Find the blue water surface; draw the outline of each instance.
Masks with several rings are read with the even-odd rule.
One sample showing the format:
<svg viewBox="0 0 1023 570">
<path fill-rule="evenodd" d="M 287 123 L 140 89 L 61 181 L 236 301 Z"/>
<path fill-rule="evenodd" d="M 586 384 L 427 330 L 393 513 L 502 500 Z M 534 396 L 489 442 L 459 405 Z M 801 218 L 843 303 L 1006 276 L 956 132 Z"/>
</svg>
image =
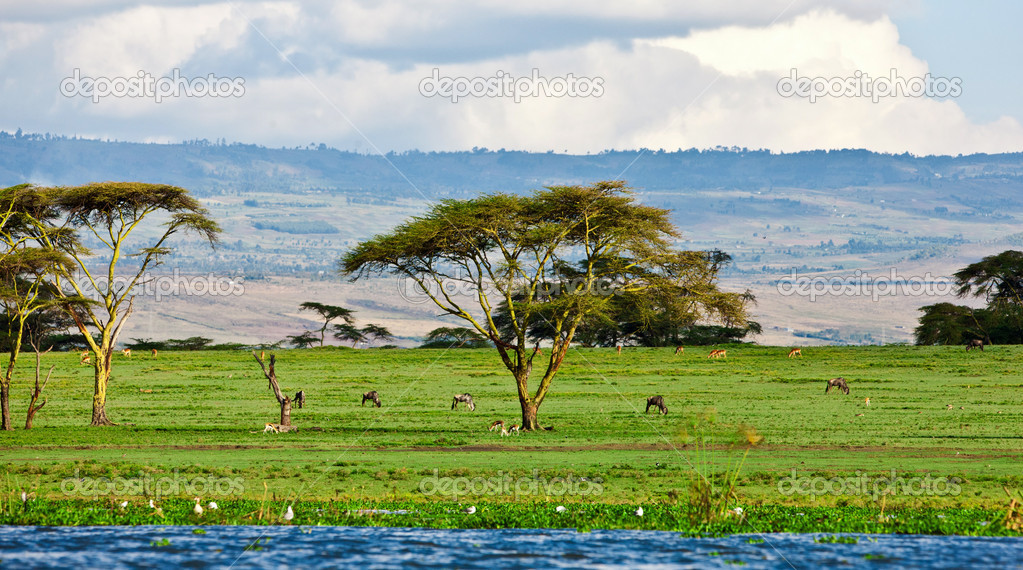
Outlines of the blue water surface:
<svg viewBox="0 0 1023 570">
<path fill-rule="evenodd" d="M 658 531 L 597 530 L 588 532 L 560 529 L 453 530 L 371 527 L 139 526 L 68 527 L 0 527 L 0 568 L 321 568 L 354 567 L 366 568 L 425 567 L 500 569 L 522 568 L 663 567 L 761 568 L 877 567 L 904 568 L 1023 568 L 1023 539 L 996 537 L 949 537 L 913 535 L 801 534 L 736 535 L 718 538 L 683 538 L 677 533 Z M 854 537 L 856 544 L 817 543 L 815 537 Z M 197 528 L 206 534 L 193 534 Z"/>
</svg>

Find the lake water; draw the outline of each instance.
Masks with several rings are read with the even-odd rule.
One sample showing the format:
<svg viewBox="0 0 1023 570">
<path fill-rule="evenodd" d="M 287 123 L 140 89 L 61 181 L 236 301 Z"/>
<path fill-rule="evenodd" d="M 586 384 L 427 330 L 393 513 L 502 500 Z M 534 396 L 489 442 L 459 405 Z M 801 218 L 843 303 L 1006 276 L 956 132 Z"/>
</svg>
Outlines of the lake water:
<svg viewBox="0 0 1023 570">
<path fill-rule="evenodd" d="M 837 535 L 857 538 L 857 544 L 817 543 L 814 539 L 826 535 L 792 534 L 740 535 L 718 538 L 683 538 L 673 532 L 612 530 L 581 533 L 571 530 L 444 530 L 405 528 L 351 527 L 154 526 L 108 527 L 0 527 L 0 568 L 156 568 L 205 567 L 234 568 L 427 567 L 499 569 L 518 568 L 662 567 L 669 566 L 737 568 L 810 568 L 828 566 L 909 568 L 1023 568 L 1023 539 L 900 535 Z M 206 534 L 192 533 L 200 527 Z"/>
</svg>

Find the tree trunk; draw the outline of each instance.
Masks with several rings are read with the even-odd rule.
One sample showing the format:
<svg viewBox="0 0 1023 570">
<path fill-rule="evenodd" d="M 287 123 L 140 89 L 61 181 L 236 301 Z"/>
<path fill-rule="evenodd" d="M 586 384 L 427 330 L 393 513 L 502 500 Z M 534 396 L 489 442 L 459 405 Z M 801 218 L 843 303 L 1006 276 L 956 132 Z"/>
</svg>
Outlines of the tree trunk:
<svg viewBox="0 0 1023 570">
<path fill-rule="evenodd" d="M 45 399 L 38 407 L 36 403 L 41 394 L 41 391 L 37 385 L 36 390 L 32 392 L 31 398 L 28 410 L 27 412 L 25 428 L 27 430 L 31 429 L 34 416 L 46 403 Z"/>
<path fill-rule="evenodd" d="M 0 429 L 5 430 L 14 430 L 11 418 L 9 404 L 9 391 L 10 385 L 6 382 L 0 382 L 0 408 L 2 408 L 2 422 L 0 422 Z"/>
<path fill-rule="evenodd" d="M 269 386 L 280 405 L 281 414 L 280 417 L 279 431 L 284 432 L 295 430 L 291 424 L 291 399 L 283 394 L 280 389 L 275 370 L 276 355 L 271 354 L 269 362 L 269 368 L 265 365 L 261 355 L 257 355 L 253 351 L 253 356 L 261 367 L 269 383 Z"/>
<path fill-rule="evenodd" d="M 538 430 L 540 428 L 537 422 L 537 414 L 539 406 L 531 401 L 521 402 L 522 412 L 522 425 L 521 429 L 527 431 Z"/>
<path fill-rule="evenodd" d="M 25 428 L 27 430 L 32 428 L 32 423 L 35 415 L 48 401 L 44 399 L 41 403 L 37 404 L 51 376 L 55 366 L 51 366 L 43 382 L 40 385 L 41 365 L 41 359 L 42 355 L 37 344 L 33 340 L 33 347 L 35 348 L 36 364 L 34 389 L 30 391 L 31 396 L 27 412 Z M 53 348 L 51 347 L 44 352 L 48 352 Z"/>
<path fill-rule="evenodd" d="M 280 402 L 281 413 L 280 424 L 282 426 L 291 426 L 291 401 L 289 398 L 285 397 L 283 401 Z"/>
<path fill-rule="evenodd" d="M 105 407 L 107 387 L 110 376 L 110 371 L 109 362 L 111 354 L 111 349 L 104 346 L 106 354 L 97 354 L 94 366 L 95 374 L 93 405 L 91 426 L 111 426 L 116 425 L 108 419 L 105 411 Z"/>
</svg>

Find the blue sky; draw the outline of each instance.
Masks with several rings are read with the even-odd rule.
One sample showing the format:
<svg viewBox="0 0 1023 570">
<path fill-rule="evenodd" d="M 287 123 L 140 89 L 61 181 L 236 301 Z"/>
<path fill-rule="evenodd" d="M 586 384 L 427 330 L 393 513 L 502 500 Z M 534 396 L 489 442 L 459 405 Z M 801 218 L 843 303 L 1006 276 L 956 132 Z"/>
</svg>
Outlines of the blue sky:
<svg viewBox="0 0 1023 570">
<path fill-rule="evenodd" d="M 1023 36 L 1020 32 L 1020 26 L 1023 21 L 1023 3 L 990 1 L 960 2 L 949 0 L 930 0 L 911 10 L 896 11 L 892 18 L 899 30 L 902 41 L 911 48 L 915 55 L 929 62 L 933 71 L 940 74 L 961 76 L 964 81 L 964 93 L 957 100 L 970 119 L 987 122 L 996 119 L 1001 115 L 1009 115 L 1023 123 L 1023 69 L 1020 58 L 1023 53 Z"/>
<path fill-rule="evenodd" d="M 0 129 L 152 142 L 209 139 L 292 147 L 318 143 L 355 151 L 456 150 L 478 147 L 583 153 L 607 149 L 747 147 L 784 151 L 845 148 L 926 155 L 1023 150 L 1023 101 L 1017 59 L 1023 45 L 1015 28 L 1023 18 L 1023 5 L 1002 1 L 968 3 L 914 0 L 774 0 L 694 1 L 540 0 L 451 2 L 443 0 L 345 0 L 313 2 L 282 0 L 156 0 L 143 4 L 122 0 L 54 0 L 44 3 L 0 0 Z M 921 87 L 919 93 L 879 96 L 851 83 L 865 77 Z"/>
</svg>

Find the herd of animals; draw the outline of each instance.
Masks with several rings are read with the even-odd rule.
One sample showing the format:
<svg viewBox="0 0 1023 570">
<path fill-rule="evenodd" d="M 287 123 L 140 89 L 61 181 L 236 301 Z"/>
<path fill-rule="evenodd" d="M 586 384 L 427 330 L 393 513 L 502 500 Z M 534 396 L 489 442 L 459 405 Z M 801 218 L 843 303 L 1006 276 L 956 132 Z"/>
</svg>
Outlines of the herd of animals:
<svg viewBox="0 0 1023 570">
<path fill-rule="evenodd" d="M 825 394 L 829 393 L 832 388 L 836 388 L 847 395 L 851 393 L 847 382 L 842 376 L 826 380 Z M 490 425 L 489 431 L 500 430 L 501 437 L 520 433 L 520 426 L 516 424 L 506 428 L 505 421 L 497 420 Z M 451 409 L 455 410 L 460 403 L 471 411 L 475 411 L 476 406 L 470 393 L 454 395 Z M 652 407 L 657 409 L 661 415 L 667 414 L 668 410 L 661 395 L 648 397 L 645 413 L 649 413 Z M 369 401 L 379 409 L 382 405 L 380 397 L 377 391 L 370 391 L 363 394 L 362 399 L 362 405 Z M 966 352 L 975 349 L 984 350 L 984 342 L 979 338 L 966 342 Z M 709 353 L 708 358 L 727 358 L 726 349 L 714 349 Z M 91 363 L 91 355 L 89 351 L 82 351 L 80 361 L 81 365 Z M 303 407 L 305 401 L 304 392 L 300 391 L 295 397 L 299 408 Z M 787 353 L 789 358 L 803 355 L 800 348 L 793 348 Z M 273 424 L 267 424 L 264 433 L 278 431 Z M 121 351 L 125 357 L 131 358 L 132 352 L 130 348 L 126 348 Z M 684 346 L 678 346 L 675 351 L 675 355 L 684 354 Z M 154 348 L 150 350 L 152 358 L 158 358 L 158 350 Z M 623 352 L 623 345 L 616 345 L 616 351 L 619 356 Z M 865 406 L 870 406 L 870 397 L 865 399 Z"/>
<path fill-rule="evenodd" d="M 520 427 L 517 423 L 507 427 L 503 420 L 496 420 L 488 427 L 491 432 L 499 430 L 501 437 L 520 434 Z M 847 395 L 851 393 L 847 382 L 842 376 L 826 380 L 825 394 L 829 393 L 832 388 L 836 388 Z M 654 408 L 664 415 L 668 413 L 663 396 L 657 395 L 647 398 L 645 413 L 649 413 L 650 409 Z M 464 404 L 470 411 L 474 411 L 476 406 L 470 394 L 456 394 L 453 398 L 451 410 L 455 410 L 459 404 Z M 381 404 L 379 394 L 375 391 L 363 393 L 362 406 L 369 400 L 379 408 Z M 966 351 L 977 348 L 983 351 L 984 342 L 980 340 L 973 340 L 966 344 Z M 714 349 L 709 354 L 708 358 L 727 358 L 726 351 L 722 349 Z M 801 348 L 793 348 L 786 354 L 789 358 L 802 356 Z M 675 355 L 684 354 L 684 346 L 678 346 L 675 351 Z M 623 345 L 616 345 L 616 352 L 620 355 L 623 349 Z M 865 406 L 870 406 L 870 398 L 866 397 Z"/>
</svg>

